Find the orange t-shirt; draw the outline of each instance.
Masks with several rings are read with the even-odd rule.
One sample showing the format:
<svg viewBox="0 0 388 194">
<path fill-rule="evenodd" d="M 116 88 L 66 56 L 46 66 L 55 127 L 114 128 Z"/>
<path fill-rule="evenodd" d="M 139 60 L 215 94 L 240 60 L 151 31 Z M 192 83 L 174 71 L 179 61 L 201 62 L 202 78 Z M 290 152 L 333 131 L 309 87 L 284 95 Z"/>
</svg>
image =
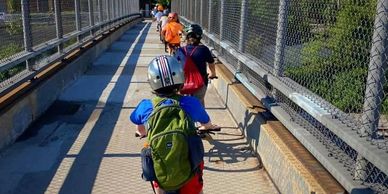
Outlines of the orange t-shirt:
<svg viewBox="0 0 388 194">
<path fill-rule="evenodd" d="M 168 22 L 163 29 L 164 31 L 165 29 L 165 40 L 169 43 L 174 44 L 178 44 L 180 43 L 180 39 L 179 32 L 180 34 L 183 30 L 183 26 L 179 23 L 175 22 Z"/>
</svg>

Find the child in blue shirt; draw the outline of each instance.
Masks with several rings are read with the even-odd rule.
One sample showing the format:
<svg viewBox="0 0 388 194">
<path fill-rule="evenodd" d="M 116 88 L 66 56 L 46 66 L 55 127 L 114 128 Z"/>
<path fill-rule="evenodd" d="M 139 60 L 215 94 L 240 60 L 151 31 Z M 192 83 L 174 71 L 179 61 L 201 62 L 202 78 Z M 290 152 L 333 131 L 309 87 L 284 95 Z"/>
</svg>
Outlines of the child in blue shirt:
<svg viewBox="0 0 388 194">
<path fill-rule="evenodd" d="M 156 95 L 156 96 L 164 98 L 161 105 L 166 105 L 173 104 L 175 99 L 179 101 L 179 105 L 183 110 L 194 122 L 198 122 L 201 124 L 198 130 L 214 129 L 219 127 L 211 123 L 209 116 L 197 98 L 190 96 L 181 96 L 177 94 L 184 83 L 184 77 L 183 68 L 175 58 L 170 56 L 160 56 L 152 60 L 148 68 L 148 77 L 150 85 Z M 143 99 L 138 105 L 132 113 L 130 119 L 133 123 L 137 125 L 137 129 L 136 133 L 143 138 L 147 135 L 146 124 L 153 110 L 152 99 Z M 200 172 L 198 173 L 184 185 L 179 189 L 179 193 L 183 194 L 185 193 L 198 194 L 202 193 L 203 184 L 202 181 L 202 174 L 204 167 L 203 161 L 200 166 Z M 161 194 L 165 193 L 154 180 L 153 185 L 157 194 Z"/>
</svg>

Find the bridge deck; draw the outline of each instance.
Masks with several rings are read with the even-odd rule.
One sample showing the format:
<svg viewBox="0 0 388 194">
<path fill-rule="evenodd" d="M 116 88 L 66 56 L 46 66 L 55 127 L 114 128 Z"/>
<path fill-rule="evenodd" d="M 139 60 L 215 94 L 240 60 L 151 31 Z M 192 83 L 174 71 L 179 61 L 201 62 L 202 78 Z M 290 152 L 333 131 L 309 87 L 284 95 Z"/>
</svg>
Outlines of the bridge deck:
<svg viewBox="0 0 388 194">
<path fill-rule="evenodd" d="M 139 151 L 142 147 L 144 140 L 140 140 L 134 137 L 135 126 L 128 119 L 131 112 L 141 99 L 152 97 L 146 74 L 148 62 L 156 55 L 163 54 L 164 45 L 160 44 L 155 25 L 144 21 L 128 31 L 94 62 L 92 67 L 61 94 L 59 99 L 42 118 L 36 123 L 13 145 L 4 151 L 0 157 L 0 193 L 148 193 L 152 193 L 149 183 L 143 181 L 140 177 L 141 172 Z M 204 184 L 204 192 L 212 194 L 237 193 L 242 194 L 267 193 L 279 193 L 249 147 L 229 112 L 215 90 L 210 85 L 206 101 L 206 107 L 214 123 L 223 126 L 223 131 L 213 136 L 213 140 L 204 141 L 206 154 L 205 161 Z"/>
</svg>

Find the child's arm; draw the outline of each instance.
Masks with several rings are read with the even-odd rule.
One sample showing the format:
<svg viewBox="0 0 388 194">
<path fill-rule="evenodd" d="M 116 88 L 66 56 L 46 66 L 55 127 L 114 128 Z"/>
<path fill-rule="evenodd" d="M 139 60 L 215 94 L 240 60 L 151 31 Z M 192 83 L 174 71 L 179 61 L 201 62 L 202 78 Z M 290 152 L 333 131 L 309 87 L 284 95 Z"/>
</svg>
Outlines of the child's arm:
<svg viewBox="0 0 388 194">
<path fill-rule="evenodd" d="M 186 111 L 193 121 L 198 122 L 202 125 L 198 128 L 201 130 L 208 129 L 214 129 L 219 128 L 219 126 L 212 124 L 212 123 L 208 114 L 204 108 L 196 97 L 188 96 L 183 96 L 180 101 L 181 103 L 182 108 Z"/>
<path fill-rule="evenodd" d="M 213 63 L 209 63 L 208 65 L 210 72 L 209 76 L 207 77 L 212 78 L 217 77 L 216 74 L 215 64 Z"/>
<path fill-rule="evenodd" d="M 148 120 L 148 117 L 151 113 L 153 109 L 151 100 L 147 99 L 144 100 L 143 99 L 131 114 L 130 119 L 137 127 L 136 129 L 136 133 L 140 135 L 141 137 L 147 134 L 144 123 Z"/>
</svg>

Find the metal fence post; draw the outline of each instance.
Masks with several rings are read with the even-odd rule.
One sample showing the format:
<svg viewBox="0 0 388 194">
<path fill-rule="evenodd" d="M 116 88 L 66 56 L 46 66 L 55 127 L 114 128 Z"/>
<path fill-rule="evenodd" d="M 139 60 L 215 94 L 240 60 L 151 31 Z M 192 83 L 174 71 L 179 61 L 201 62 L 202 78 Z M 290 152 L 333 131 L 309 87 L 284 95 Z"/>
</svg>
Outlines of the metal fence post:
<svg viewBox="0 0 388 194">
<path fill-rule="evenodd" d="M 182 0 L 180 2 L 180 8 L 181 10 L 180 11 L 182 12 L 183 16 L 187 17 L 186 14 L 186 8 L 182 2 Z"/>
<path fill-rule="evenodd" d="M 112 16 L 114 21 L 116 18 L 116 12 L 117 14 L 116 9 L 116 1 L 112 1 Z"/>
<path fill-rule="evenodd" d="M 120 8 L 121 6 L 120 10 L 121 14 L 120 17 L 123 17 L 124 15 L 124 0 L 120 0 L 120 5 L 121 3 Z"/>
<path fill-rule="evenodd" d="M 127 0 L 124 1 L 125 5 L 124 8 L 124 12 L 125 16 L 128 15 L 129 7 L 129 1 Z"/>
<path fill-rule="evenodd" d="M 380 109 L 384 95 L 383 86 L 385 81 L 384 76 L 385 70 L 387 69 L 388 59 L 387 55 L 388 47 L 388 0 L 378 0 L 374 25 L 374 30 L 370 55 L 370 63 L 369 63 L 367 80 L 363 108 L 363 113 L 361 119 L 362 127 L 359 134 L 364 137 L 370 135 L 371 140 L 379 137 L 377 133 L 380 114 Z M 362 156 L 358 154 L 357 158 L 354 176 L 355 179 L 363 180 L 367 177 L 366 170 L 368 161 Z"/>
<path fill-rule="evenodd" d="M 208 24 L 207 29 L 209 29 L 210 34 L 212 32 L 211 28 L 212 24 L 212 12 L 213 0 L 209 0 L 209 11 L 208 9 L 209 13 L 209 16 L 207 24 L 207 26 Z M 210 42 L 210 39 L 209 40 Z"/>
<path fill-rule="evenodd" d="M 93 3 L 92 1 L 94 0 L 88 0 L 89 17 L 89 23 L 90 27 L 93 27 L 94 25 L 94 12 L 93 7 Z M 91 34 L 93 37 L 94 33 L 94 30 L 91 30 L 90 32 L 90 36 Z"/>
<path fill-rule="evenodd" d="M 119 17 L 122 17 L 122 6 L 123 8 L 122 4 L 122 0 L 119 0 L 118 3 L 118 11 Z"/>
<path fill-rule="evenodd" d="M 80 0 L 75 0 L 75 15 L 76 29 L 77 31 L 81 31 L 82 26 L 80 25 L 82 25 L 81 21 L 81 17 L 80 13 L 81 11 L 80 4 Z M 79 36 L 77 36 L 77 41 L 79 42 L 81 41 L 81 37 Z"/>
<path fill-rule="evenodd" d="M 241 8 L 240 25 L 239 40 L 239 44 L 238 46 L 239 52 L 244 53 L 245 51 L 246 33 L 247 19 L 246 21 L 248 8 L 247 0 L 242 0 L 241 3 Z M 241 72 L 242 68 L 242 65 L 240 60 L 238 61 L 237 72 Z"/>
<path fill-rule="evenodd" d="M 107 19 L 109 22 L 111 19 L 111 7 L 109 2 L 111 1 L 107 0 L 106 1 L 107 15 L 108 18 Z"/>
<path fill-rule="evenodd" d="M 193 22 L 197 23 L 196 18 L 197 20 L 197 0 L 194 0 L 193 2 L 194 6 L 193 4 L 194 10 L 192 21 L 195 21 Z"/>
<path fill-rule="evenodd" d="M 62 23 L 61 10 L 61 5 L 60 0 L 54 0 L 54 9 L 55 13 L 56 31 L 56 35 L 58 39 L 62 39 L 63 37 L 63 28 Z M 63 45 L 62 43 L 58 45 L 58 53 L 62 53 L 63 51 Z"/>
<path fill-rule="evenodd" d="M 123 0 L 123 15 L 124 17 L 127 13 L 127 0 Z"/>
<path fill-rule="evenodd" d="M 279 9 L 277 31 L 276 44 L 275 57 L 273 73 L 277 76 L 281 76 L 283 74 L 284 58 L 285 44 L 285 40 L 287 25 L 287 14 L 289 6 L 289 0 L 281 0 L 279 5 Z"/>
<path fill-rule="evenodd" d="M 224 39 L 224 35 L 223 30 L 224 30 L 224 26 L 225 18 L 224 20 L 225 10 L 225 0 L 221 0 L 221 4 L 220 6 L 221 10 L 220 15 L 220 33 L 219 31 L 220 35 L 219 33 L 220 37 L 220 41 L 222 41 Z"/>
<path fill-rule="evenodd" d="M 200 0 L 200 8 L 199 23 L 202 27 L 203 25 L 203 0 Z"/>
<path fill-rule="evenodd" d="M 103 13 L 102 4 L 102 0 L 98 0 L 98 4 L 99 18 L 99 23 L 102 23 L 103 21 Z M 100 30 L 102 27 L 101 25 Z"/>
<path fill-rule="evenodd" d="M 283 75 L 284 66 L 285 48 L 285 39 L 287 27 L 287 18 L 288 14 L 289 2 L 291 0 L 281 0 L 279 6 L 278 22 L 277 27 L 276 48 L 275 52 L 274 65 L 273 74 L 278 77 Z M 277 99 L 277 90 L 273 88 L 272 94 L 275 99 Z"/>
<path fill-rule="evenodd" d="M 29 4 L 29 0 L 22 0 L 21 2 L 22 16 L 23 30 L 23 34 L 25 51 L 30 52 L 32 52 L 32 36 L 31 32 L 30 15 Z M 27 60 L 26 63 L 26 68 L 29 70 L 33 70 L 32 65 L 33 67 L 33 61 L 31 60 Z"/>
<path fill-rule="evenodd" d="M 384 71 L 387 66 L 387 55 L 386 51 L 388 43 L 388 10 L 388 1 L 384 0 L 378 0 L 377 12 L 374 25 L 374 29 L 370 58 L 366 88 L 364 100 L 362 120 L 362 124 L 363 126 L 360 132 L 362 136 L 366 136 L 368 133 L 372 135 L 372 138 L 376 137 L 376 135 L 379 119 L 380 114 L 379 113 L 384 93 L 383 94 Z"/>
</svg>

